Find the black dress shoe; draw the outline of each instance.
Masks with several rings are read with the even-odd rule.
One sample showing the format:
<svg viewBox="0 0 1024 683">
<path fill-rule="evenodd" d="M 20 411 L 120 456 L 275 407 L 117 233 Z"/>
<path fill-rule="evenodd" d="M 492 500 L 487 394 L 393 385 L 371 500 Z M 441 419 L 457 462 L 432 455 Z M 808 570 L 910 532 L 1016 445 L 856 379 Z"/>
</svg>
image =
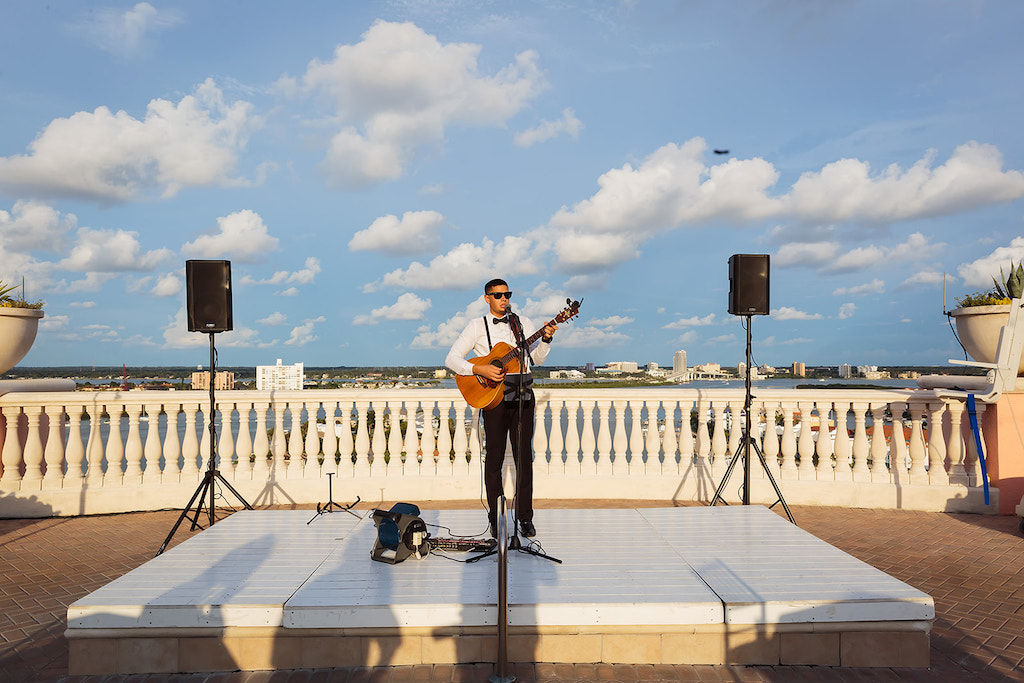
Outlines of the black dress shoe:
<svg viewBox="0 0 1024 683">
<path fill-rule="evenodd" d="M 531 538 L 536 536 L 536 529 L 532 521 L 520 521 L 520 529 L 523 536 L 527 538 Z"/>
<path fill-rule="evenodd" d="M 497 529 L 495 524 L 490 522 L 489 527 L 490 535 L 492 539 L 497 539 Z"/>
</svg>

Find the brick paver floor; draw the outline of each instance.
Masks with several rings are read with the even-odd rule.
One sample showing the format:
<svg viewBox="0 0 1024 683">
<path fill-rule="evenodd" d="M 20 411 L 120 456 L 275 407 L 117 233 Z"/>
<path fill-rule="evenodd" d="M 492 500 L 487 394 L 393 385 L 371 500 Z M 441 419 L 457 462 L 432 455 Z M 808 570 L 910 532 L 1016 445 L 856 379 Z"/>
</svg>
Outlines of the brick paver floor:
<svg viewBox="0 0 1024 683">
<path fill-rule="evenodd" d="M 517 664 L 512 672 L 519 682 L 633 681 L 1024 681 L 1024 542 L 1017 517 L 795 506 L 791 510 L 801 528 L 934 597 L 937 614 L 931 636 L 931 667 L 927 669 L 846 669 L 815 667 L 664 666 Z M 152 558 L 180 513 L 163 511 L 101 516 L 31 520 L 0 520 L 0 681 L 15 683 L 59 681 L 63 683 L 239 683 L 276 682 L 417 683 L 487 681 L 494 671 L 492 665 L 430 666 L 196 674 L 72 677 L 67 673 L 66 608 L 74 601 Z M 538 501 L 538 507 L 640 507 L 638 501 Z M 192 535 L 187 521 L 172 539 L 172 546 Z M 468 507 L 464 504 L 419 503 L 422 509 Z"/>
</svg>

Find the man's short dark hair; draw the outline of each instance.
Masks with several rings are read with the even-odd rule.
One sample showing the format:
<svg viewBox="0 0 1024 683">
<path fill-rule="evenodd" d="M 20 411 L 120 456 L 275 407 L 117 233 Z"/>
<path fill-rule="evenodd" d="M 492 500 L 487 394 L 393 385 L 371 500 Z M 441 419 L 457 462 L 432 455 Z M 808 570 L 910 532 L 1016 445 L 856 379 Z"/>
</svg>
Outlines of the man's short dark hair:
<svg viewBox="0 0 1024 683">
<path fill-rule="evenodd" d="M 498 286 L 504 286 L 508 289 L 508 283 L 504 280 L 499 278 L 495 278 L 487 282 L 484 287 L 484 293 L 487 294 L 493 289 Z"/>
</svg>

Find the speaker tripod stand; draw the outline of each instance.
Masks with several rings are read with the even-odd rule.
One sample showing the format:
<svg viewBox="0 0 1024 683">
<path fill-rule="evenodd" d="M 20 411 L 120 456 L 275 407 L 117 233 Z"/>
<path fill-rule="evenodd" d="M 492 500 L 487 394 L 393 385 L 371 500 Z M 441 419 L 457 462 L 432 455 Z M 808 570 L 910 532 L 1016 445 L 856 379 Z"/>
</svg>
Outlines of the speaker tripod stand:
<svg viewBox="0 0 1024 683">
<path fill-rule="evenodd" d="M 751 435 L 751 411 L 752 405 L 751 382 L 751 321 L 752 315 L 743 315 L 746 319 L 746 357 L 744 413 L 745 423 L 740 447 L 731 460 L 710 504 L 714 506 L 720 501 L 725 502 L 722 495 L 736 465 L 741 459 L 744 465 L 743 472 L 742 505 L 750 505 L 751 478 L 751 464 L 750 449 L 754 450 L 777 496 L 777 501 L 769 507 L 781 504 L 790 522 L 795 523 L 793 516 L 769 467 L 762 452 Z"/>
<path fill-rule="evenodd" d="M 215 332 L 209 332 L 210 340 L 210 409 L 208 417 L 209 445 L 209 457 L 207 469 L 203 479 L 157 552 L 158 556 L 162 554 L 185 518 L 189 517 L 192 521 L 191 531 L 200 528 L 199 521 L 207 497 L 208 526 L 215 524 L 215 482 L 218 482 L 231 492 L 246 508 L 252 510 L 253 508 L 221 474 L 216 466 L 216 428 L 215 424 L 216 406 L 215 396 L 216 360 L 214 337 Z M 195 505 L 194 516 L 190 517 L 193 505 Z"/>
</svg>

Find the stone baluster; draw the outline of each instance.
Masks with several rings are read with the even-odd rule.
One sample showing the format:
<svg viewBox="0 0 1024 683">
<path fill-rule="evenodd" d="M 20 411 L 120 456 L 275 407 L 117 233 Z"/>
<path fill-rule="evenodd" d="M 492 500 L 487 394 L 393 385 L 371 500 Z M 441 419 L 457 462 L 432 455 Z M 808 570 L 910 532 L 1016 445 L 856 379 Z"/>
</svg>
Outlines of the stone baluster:
<svg viewBox="0 0 1024 683">
<path fill-rule="evenodd" d="M 925 468 L 926 452 L 922 422 L 926 407 L 924 403 L 912 403 L 910 408 L 912 423 L 912 429 L 909 450 L 909 455 L 911 463 L 908 473 L 909 483 L 914 484 L 927 484 L 927 472 Z"/>
<path fill-rule="evenodd" d="M 893 484 L 903 484 L 907 482 L 907 478 L 905 474 L 908 457 L 907 437 L 905 431 L 903 414 L 908 408 L 908 404 L 904 402 L 892 402 L 890 405 L 893 418 L 893 431 L 890 443 L 888 462 L 888 481 Z"/>
<path fill-rule="evenodd" d="M 943 426 L 945 409 L 945 405 L 943 401 L 937 399 L 928 403 L 928 441 L 927 462 L 929 484 L 948 485 L 949 478 L 945 468 L 946 452 L 946 444 Z"/>
<path fill-rule="evenodd" d="M 628 433 L 626 427 L 626 413 L 628 400 L 617 400 L 613 398 L 610 402 L 608 414 L 610 420 L 615 419 L 608 425 L 611 432 L 611 450 L 610 473 L 628 475 L 628 461 L 627 457 L 628 439 Z"/>
<path fill-rule="evenodd" d="M 51 406 L 44 413 L 47 417 L 47 440 L 44 449 L 44 461 L 46 465 L 44 476 L 44 486 L 56 488 L 62 487 L 65 479 L 64 468 L 65 447 L 63 441 L 63 426 L 65 411 L 63 405 Z"/>
<path fill-rule="evenodd" d="M 371 446 L 368 421 L 369 401 L 358 400 L 353 403 L 356 411 L 356 430 L 354 444 L 356 461 L 355 466 L 355 476 L 362 478 L 370 476 L 371 466 L 369 458 Z"/>
<path fill-rule="evenodd" d="M 23 481 L 20 469 L 22 464 L 23 452 L 18 433 L 18 424 L 20 419 L 21 409 L 15 405 L 4 409 L 3 414 L 6 420 L 6 431 L 2 451 L 0 451 L 0 460 L 3 464 L 3 472 L 0 478 L 0 483 L 11 484 Z"/>
<path fill-rule="evenodd" d="M 411 471 L 417 471 L 421 448 L 419 437 L 416 427 L 416 416 L 418 412 L 419 402 L 410 402 L 406 408 L 406 428 L 404 444 L 404 450 L 406 454 L 406 462 L 409 466 Z M 411 403 L 411 410 L 409 406 Z"/>
<path fill-rule="evenodd" d="M 974 436 L 968 425 L 966 442 L 967 446 L 967 456 L 965 459 L 965 469 L 968 479 L 968 486 L 973 488 L 982 486 L 982 475 L 980 465 L 979 455 Z M 987 408 L 987 404 L 980 402 L 976 402 L 976 410 L 979 435 L 983 444 L 985 443 L 984 426 L 983 416 Z"/>
<path fill-rule="evenodd" d="M 250 401 L 241 401 L 236 404 L 238 415 L 238 434 L 235 444 L 235 451 L 238 461 L 236 469 L 236 479 L 252 480 L 255 467 L 254 447 L 251 429 L 251 414 L 255 404 Z"/>
<path fill-rule="evenodd" d="M 403 410 L 401 401 L 387 401 L 389 426 L 387 440 L 388 461 L 387 476 L 401 475 L 403 471 L 403 436 L 401 430 L 401 415 Z"/>
<path fill-rule="evenodd" d="M 437 447 L 438 453 L 436 460 L 438 467 L 438 472 L 450 476 L 452 471 L 451 467 L 452 445 L 452 437 L 450 425 L 450 415 L 451 401 L 444 401 L 438 400 L 438 406 L 439 414 L 438 443 Z"/>
<path fill-rule="evenodd" d="M 143 475 L 141 464 L 143 453 L 143 447 L 140 428 L 141 416 L 143 408 L 141 404 L 127 406 L 129 430 L 125 450 L 125 457 L 126 463 L 123 480 L 125 484 L 134 484 L 141 483 Z"/>
<path fill-rule="evenodd" d="M 549 440 L 547 422 L 547 413 L 550 401 L 537 394 L 535 404 L 535 426 L 533 434 L 532 445 L 534 456 L 534 468 L 541 468 L 541 472 L 548 473 L 548 452 Z"/>
<path fill-rule="evenodd" d="M 828 402 L 818 402 L 818 436 L 815 446 L 815 452 L 817 456 L 817 464 L 815 468 L 815 479 L 826 481 L 833 480 L 835 476 L 832 463 L 834 452 L 833 433 L 830 427 L 830 418 L 832 411 L 832 404 Z"/>
<path fill-rule="evenodd" d="M 814 470 L 815 437 L 814 426 L 820 421 L 814 414 L 814 401 L 798 401 L 797 406 L 800 416 L 800 423 L 801 427 L 796 449 L 799 462 L 797 466 L 800 479 L 812 479 Z"/>
<path fill-rule="evenodd" d="M 434 403 L 431 399 L 423 402 L 423 433 L 421 439 L 421 445 L 422 457 L 420 467 L 420 473 L 426 475 L 432 475 L 436 474 L 437 433 L 434 428 L 433 420 Z"/>
<path fill-rule="evenodd" d="M 235 441 L 233 431 L 233 421 L 234 405 L 231 401 L 224 404 L 218 404 L 220 419 L 220 424 L 217 431 L 218 436 L 217 451 L 218 460 L 216 464 L 224 478 L 233 478 L 237 463 L 235 457 Z"/>
<path fill-rule="evenodd" d="M 280 479 L 287 478 L 288 464 L 288 449 L 285 434 L 285 414 L 287 407 L 287 401 L 275 399 L 271 406 L 273 417 L 271 450 L 273 463 L 272 469 L 276 477 Z"/>
<path fill-rule="evenodd" d="M 309 468 L 309 473 L 312 474 L 318 473 L 321 465 L 324 461 L 319 433 L 318 418 L 320 407 L 320 401 L 311 401 L 305 403 L 305 409 L 307 417 L 307 429 L 305 441 L 306 464 Z"/>
<path fill-rule="evenodd" d="M 43 478 L 42 466 L 44 462 L 44 451 L 40 431 L 42 406 L 28 406 L 23 409 L 26 415 L 27 437 L 22 456 L 25 466 L 25 472 L 22 478 L 24 488 L 24 482 L 33 482 L 32 489 L 36 490 L 40 485 L 34 482 L 40 482 Z"/>
<path fill-rule="evenodd" d="M 339 456 L 338 420 L 337 413 L 338 401 L 333 399 L 323 402 L 323 407 L 325 414 L 325 429 L 322 444 L 323 461 L 322 468 L 322 473 L 337 473 L 339 469 Z"/>
<path fill-rule="evenodd" d="M 256 422 L 253 440 L 253 479 L 257 481 L 266 481 L 270 472 L 270 465 L 271 447 L 267 423 L 267 414 L 270 409 L 270 403 L 261 401 L 254 404 Z"/>
<path fill-rule="evenodd" d="M 966 410 L 965 402 L 953 400 L 947 404 L 950 414 L 951 425 L 948 452 L 949 461 L 948 476 L 949 483 L 967 486 L 967 475 L 965 467 L 965 457 L 964 442 L 965 430 L 968 437 L 971 437 L 969 423 L 965 423 L 962 416 Z"/>
<path fill-rule="evenodd" d="M 454 409 L 454 428 L 453 447 L 454 451 L 453 470 L 455 476 L 466 477 L 470 476 L 469 461 L 467 455 L 469 442 L 466 425 L 466 411 L 469 405 L 461 399 L 452 402 Z"/>
<path fill-rule="evenodd" d="M 182 447 L 184 462 L 181 472 L 182 481 L 191 482 L 196 480 L 199 469 L 197 461 L 200 451 L 200 444 L 197 432 L 197 420 L 198 404 L 192 403 L 183 405 L 185 412 L 185 432 Z"/>
<path fill-rule="evenodd" d="M 143 449 L 143 458 L 145 465 L 143 469 L 143 481 L 160 482 L 160 459 L 162 455 L 162 449 L 159 433 L 161 405 L 148 403 L 143 406 L 147 420 L 147 426 Z"/>
<path fill-rule="evenodd" d="M 107 465 L 106 477 L 108 482 L 113 481 L 124 482 L 123 476 L 125 469 L 125 455 L 124 444 L 120 426 L 123 407 L 119 401 L 118 403 L 106 406 L 109 418 L 109 427 L 105 449 L 105 453 Z"/>
<path fill-rule="evenodd" d="M 646 401 L 647 425 L 644 448 L 646 455 L 646 471 L 652 473 L 661 473 L 665 471 L 661 457 L 661 433 L 658 415 L 661 401 Z"/>
<path fill-rule="evenodd" d="M 92 486 L 99 485 L 105 475 L 103 465 L 105 455 L 101 438 L 102 406 L 93 403 L 89 415 L 89 432 L 86 447 L 86 457 L 88 464 L 86 474 L 86 486 Z"/>
<path fill-rule="evenodd" d="M 743 402 L 735 400 L 727 402 L 730 426 L 728 440 L 728 454 L 735 455 L 738 451 L 745 426 L 745 421 L 742 414 Z"/>
<path fill-rule="evenodd" d="M 794 416 L 796 403 L 792 401 L 782 402 L 783 430 L 780 443 L 781 463 L 780 472 L 784 478 L 791 479 L 796 478 L 798 473 L 795 460 L 797 449 Z"/>
<path fill-rule="evenodd" d="M 70 405 L 66 407 L 68 418 L 68 432 L 64 455 L 67 465 L 67 471 L 64 476 L 65 483 L 70 487 L 79 487 L 84 478 L 83 463 L 85 456 L 85 450 L 81 432 L 81 416 L 84 411 L 84 407 L 79 405 Z"/>
<path fill-rule="evenodd" d="M 354 406 L 353 402 L 339 402 L 341 424 L 338 433 L 338 467 L 339 475 L 343 473 L 349 476 L 354 476 L 357 460 L 354 459 L 355 442 L 353 437 L 352 420 L 352 414 Z M 414 425 L 412 425 L 413 432 L 415 432 Z"/>
<path fill-rule="evenodd" d="M 287 442 L 288 459 L 286 468 L 289 478 L 300 476 L 304 465 L 304 442 L 301 430 L 303 403 L 294 401 L 288 401 L 287 405 L 290 418 L 290 429 Z"/>
<path fill-rule="evenodd" d="M 583 422 L 581 432 L 581 449 L 582 453 L 581 470 L 584 475 L 597 474 L 597 463 L 595 457 L 597 450 L 593 420 L 593 415 L 595 408 L 594 402 L 588 401 L 585 403 L 581 402 L 582 408 Z"/>
<path fill-rule="evenodd" d="M 704 397 L 700 397 L 697 402 L 697 431 L 695 439 L 695 447 L 699 457 L 710 458 L 716 468 L 724 465 L 724 459 L 717 459 L 711 458 L 712 453 L 708 423 L 709 421 L 708 412 L 709 408 Z"/>
<path fill-rule="evenodd" d="M 870 481 L 879 480 L 886 481 L 889 474 L 882 469 L 888 449 L 888 445 L 885 434 L 885 413 L 889 403 L 885 401 L 875 401 L 870 403 L 870 409 L 872 413 L 874 426 L 869 453 L 870 463 L 868 467 L 870 471 Z"/>
<path fill-rule="evenodd" d="M 579 411 L 582 406 L 582 401 L 571 400 L 566 403 L 567 413 L 567 426 L 565 442 L 566 454 L 565 469 L 567 474 L 575 476 L 583 471 L 581 460 L 581 444 L 579 418 Z"/>
<path fill-rule="evenodd" d="M 725 402 L 712 402 L 711 409 L 714 415 L 712 431 L 711 444 L 712 453 L 715 459 L 720 459 L 725 462 L 728 446 L 725 428 Z"/>
<path fill-rule="evenodd" d="M 379 474 L 383 474 L 387 468 L 387 460 L 383 457 L 387 451 L 387 440 L 386 429 L 384 429 L 384 418 L 387 402 L 383 400 L 374 400 L 374 425 L 373 434 L 370 438 L 370 452 L 373 457 L 371 464 L 371 468 Z"/>
<path fill-rule="evenodd" d="M 770 467 L 777 467 L 780 451 L 780 437 L 778 433 L 776 420 L 778 412 L 781 406 L 777 403 L 764 403 L 765 414 L 765 427 L 763 441 L 762 452 Z"/>
<path fill-rule="evenodd" d="M 159 440 L 159 447 L 160 454 L 153 464 L 158 466 L 158 472 L 149 472 L 149 482 L 178 482 L 180 478 L 180 467 L 181 445 L 178 427 L 178 413 L 180 409 L 180 404 L 169 404 L 165 403 L 156 407 L 162 415 L 166 426 L 162 440 L 159 436 L 159 415 L 155 426 L 151 417 L 150 429 L 156 431 L 153 437 Z M 147 472 L 150 466 L 147 454 Z"/>
<path fill-rule="evenodd" d="M 662 449 L 664 456 L 661 471 L 672 476 L 678 475 L 681 469 L 685 469 L 689 464 L 693 456 L 693 441 L 687 410 L 683 418 L 680 433 L 683 437 L 677 439 L 676 424 L 676 401 L 670 401 L 664 403 L 665 427 L 662 439 Z M 680 445 L 681 440 L 686 444 L 686 450 L 677 461 L 677 453 L 683 450 Z"/>
<path fill-rule="evenodd" d="M 476 471 L 480 471 L 478 464 L 481 460 L 482 446 L 481 421 L 481 410 L 476 408 L 471 408 L 471 415 L 469 441 L 470 461 L 467 466 L 471 464 Z"/>
<path fill-rule="evenodd" d="M 564 440 L 562 429 L 563 400 L 555 400 L 551 404 L 551 427 L 548 441 L 550 453 L 548 473 L 554 475 L 565 475 Z"/>
<path fill-rule="evenodd" d="M 595 463 L 595 472 L 599 475 L 612 475 L 611 451 L 613 442 L 610 431 L 610 409 L 613 401 L 597 400 L 598 421 L 598 430 L 596 447 L 597 455 Z"/>
<path fill-rule="evenodd" d="M 853 460 L 851 472 L 855 481 L 870 481 L 870 471 L 867 466 L 867 462 L 870 452 L 870 445 L 866 428 L 866 413 L 870 404 L 866 402 L 853 402 L 853 408 L 855 423 L 855 433 L 853 441 Z M 882 428 L 881 421 L 874 422 L 873 432 Z"/>
<path fill-rule="evenodd" d="M 836 481 L 853 481 L 853 474 L 850 466 L 853 450 L 848 427 L 848 421 L 851 405 L 848 400 L 836 400 L 834 404 L 836 418 L 834 449 L 834 471 L 833 476 Z"/>
<path fill-rule="evenodd" d="M 627 402 L 625 410 L 628 409 L 630 413 L 630 431 L 627 444 L 623 446 L 623 456 L 625 456 L 625 449 L 628 448 L 629 454 L 629 462 L 628 473 L 632 475 L 643 475 L 647 469 L 644 465 L 643 456 L 644 443 L 642 429 L 642 413 L 644 401 L 634 399 Z"/>
</svg>

